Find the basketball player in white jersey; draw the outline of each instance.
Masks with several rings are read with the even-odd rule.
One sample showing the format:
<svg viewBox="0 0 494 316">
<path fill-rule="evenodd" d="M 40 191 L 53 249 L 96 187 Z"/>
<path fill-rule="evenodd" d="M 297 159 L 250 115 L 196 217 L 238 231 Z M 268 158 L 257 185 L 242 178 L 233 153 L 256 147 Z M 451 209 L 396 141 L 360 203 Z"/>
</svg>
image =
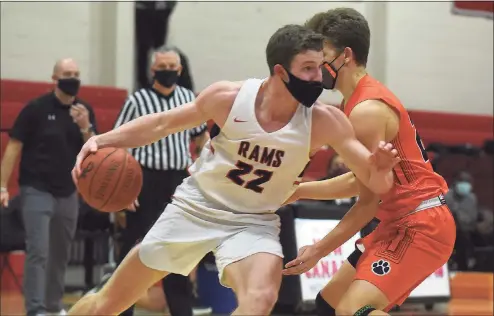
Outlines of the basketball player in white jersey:
<svg viewBox="0 0 494 316">
<path fill-rule="evenodd" d="M 233 315 L 268 315 L 276 302 L 282 275 L 282 251 L 279 239 L 279 219 L 275 212 L 295 190 L 311 155 L 325 145 L 332 146 L 345 160 L 348 166 L 362 182 L 377 193 L 389 191 L 393 180 L 391 169 L 399 160 L 391 144 L 383 144 L 373 154 L 356 140 L 350 122 L 339 109 L 319 104 L 313 106 L 322 91 L 322 77 L 320 67 L 323 61 L 323 37 L 301 26 L 289 25 L 278 30 L 269 41 L 266 51 L 271 76 L 267 80 L 250 79 L 243 82 L 218 82 L 206 88 L 194 102 L 169 111 L 140 117 L 112 131 L 91 138 L 80 152 L 73 173 L 75 182 L 80 172 L 80 164 L 85 157 L 99 148 L 109 147 L 132 148 L 152 143 L 173 133 L 192 128 L 212 119 L 216 125 L 200 157 L 190 169 L 191 175 L 177 188 L 174 198 L 140 244 L 130 252 L 105 286 L 97 293 L 84 296 L 68 313 L 72 315 L 115 315 L 123 311 L 136 301 L 144 291 L 169 273 L 188 274 L 207 252 L 214 251 L 222 284 L 233 288 L 238 300 L 238 306 Z"/>
</svg>

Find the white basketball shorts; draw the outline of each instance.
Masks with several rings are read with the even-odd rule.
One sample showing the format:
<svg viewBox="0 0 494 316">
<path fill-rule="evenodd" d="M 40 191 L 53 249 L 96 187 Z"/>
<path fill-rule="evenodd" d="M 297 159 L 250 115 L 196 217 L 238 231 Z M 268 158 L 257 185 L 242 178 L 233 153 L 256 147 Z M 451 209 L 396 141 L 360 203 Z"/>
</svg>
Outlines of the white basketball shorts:
<svg viewBox="0 0 494 316">
<path fill-rule="evenodd" d="M 200 210 L 193 210 L 175 201 L 167 205 L 160 217 L 147 234 L 140 245 L 139 256 L 143 264 L 152 269 L 178 274 L 188 275 L 206 254 L 213 250 L 215 255 L 220 281 L 224 285 L 223 271 L 227 265 L 238 261 L 257 253 L 269 253 L 283 258 L 282 248 L 279 239 L 279 230 L 280 226 L 278 216 L 274 214 L 269 214 L 269 220 L 260 220 L 252 221 L 253 217 L 263 218 L 263 215 L 245 214 L 230 214 L 226 220 L 224 216 L 211 217 L 211 211 L 207 216 Z M 238 215 L 237 221 L 234 215 Z M 247 216 L 248 220 L 244 220 Z"/>
</svg>

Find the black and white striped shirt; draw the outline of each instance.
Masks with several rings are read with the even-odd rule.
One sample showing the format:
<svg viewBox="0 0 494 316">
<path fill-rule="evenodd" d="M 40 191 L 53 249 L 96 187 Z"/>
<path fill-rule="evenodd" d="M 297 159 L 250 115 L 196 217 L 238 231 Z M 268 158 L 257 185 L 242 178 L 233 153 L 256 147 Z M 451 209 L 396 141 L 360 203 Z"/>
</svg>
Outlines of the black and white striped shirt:
<svg viewBox="0 0 494 316">
<path fill-rule="evenodd" d="M 205 132 L 207 128 L 206 123 L 195 128 L 170 135 L 150 145 L 138 148 L 132 149 L 132 155 L 143 167 L 156 170 L 185 170 L 192 162 L 191 156 L 189 148 L 192 137 L 198 136 Z M 190 90 L 177 85 L 171 96 L 165 96 L 152 88 L 144 88 L 137 91 L 128 97 L 115 123 L 115 128 L 136 118 L 144 115 L 166 111 L 178 107 L 195 99 L 194 93 Z"/>
</svg>

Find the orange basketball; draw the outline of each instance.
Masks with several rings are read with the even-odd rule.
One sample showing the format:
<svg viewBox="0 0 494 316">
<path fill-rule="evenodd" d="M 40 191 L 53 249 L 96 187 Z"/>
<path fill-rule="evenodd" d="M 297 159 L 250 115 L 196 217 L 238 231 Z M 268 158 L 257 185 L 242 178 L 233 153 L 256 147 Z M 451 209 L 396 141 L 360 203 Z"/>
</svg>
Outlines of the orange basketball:
<svg viewBox="0 0 494 316">
<path fill-rule="evenodd" d="M 142 187 L 142 171 L 139 164 L 126 150 L 117 148 L 104 148 L 88 156 L 82 163 L 80 176 L 78 180 L 78 191 L 86 202 L 92 207 L 100 211 L 107 212 L 116 212 L 124 209 L 137 199 Z"/>
</svg>

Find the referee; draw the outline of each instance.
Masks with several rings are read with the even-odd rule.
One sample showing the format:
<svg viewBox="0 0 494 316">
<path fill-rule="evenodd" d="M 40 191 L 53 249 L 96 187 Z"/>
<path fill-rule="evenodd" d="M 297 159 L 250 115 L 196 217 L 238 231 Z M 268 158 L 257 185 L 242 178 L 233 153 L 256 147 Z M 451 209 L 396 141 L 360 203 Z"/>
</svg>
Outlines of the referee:
<svg viewBox="0 0 494 316">
<path fill-rule="evenodd" d="M 143 175 L 143 186 L 137 201 L 124 213 L 126 217 L 126 226 L 122 233 L 122 246 L 120 250 L 119 264 L 127 254 L 144 236 L 161 214 L 166 204 L 171 202 L 171 198 L 176 188 L 188 175 L 187 168 L 192 162 L 189 148 L 191 141 L 195 142 L 196 147 L 199 151 L 209 138 L 206 123 L 193 129 L 170 135 L 152 144 L 143 147 L 132 149 L 132 154 L 142 167 Z M 195 97 L 192 91 L 177 84 L 182 68 L 180 57 L 175 49 L 160 47 L 152 56 L 151 72 L 154 79 L 152 87 L 140 89 L 128 97 L 116 121 L 115 128 L 134 119 L 143 115 L 171 110 L 184 104 L 193 101 Z M 171 316 L 191 316 L 193 303 L 192 286 L 187 276 L 171 274 L 162 281 Z M 132 307 L 121 315 L 133 315 Z"/>
</svg>

